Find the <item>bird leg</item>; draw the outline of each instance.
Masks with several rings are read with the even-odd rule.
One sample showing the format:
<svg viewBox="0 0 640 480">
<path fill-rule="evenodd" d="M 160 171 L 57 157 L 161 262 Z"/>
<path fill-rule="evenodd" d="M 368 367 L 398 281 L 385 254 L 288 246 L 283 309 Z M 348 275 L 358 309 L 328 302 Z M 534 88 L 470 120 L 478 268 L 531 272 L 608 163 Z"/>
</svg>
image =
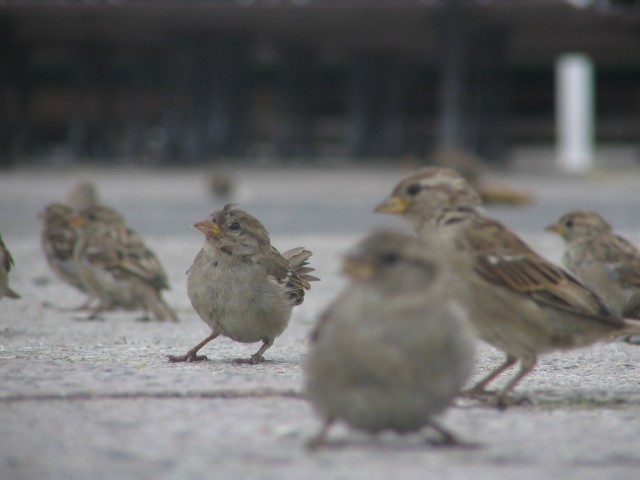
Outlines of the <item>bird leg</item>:
<svg viewBox="0 0 640 480">
<path fill-rule="evenodd" d="M 263 353 L 269 348 L 273 345 L 273 340 L 270 341 L 265 339 L 263 340 L 263 344 L 259 350 L 253 355 L 247 359 L 243 358 L 234 359 L 232 363 L 241 364 L 248 364 L 255 365 L 264 362 L 265 358 L 263 357 Z"/>
<path fill-rule="evenodd" d="M 185 362 L 191 362 L 202 361 L 207 360 L 207 356 L 203 355 L 197 355 L 197 352 L 209 342 L 215 339 L 220 333 L 213 331 L 210 335 L 191 349 L 184 355 L 180 356 L 168 355 L 167 357 L 170 363 Z"/>
<path fill-rule="evenodd" d="M 147 294 L 145 301 L 145 308 L 147 312 L 151 311 L 157 321 L 164 321 L 168 318 L 175 322 L 179 321 L 176 314 L 161 297 L 159 292 L 152 291 Z"/>
<path fill-rule="evenodd" d="M 62 307 L 58 308 L 58 311 L 63 312 L 77 312 L 89 310 L 91 309 L 91 303 L 93 303 L 94 298 L 91 297 L 86 300 L 80 305 L 75 307 Z"/>
<path fill-rule="evenodd" d="M 437 432 L 441 437 L 439 441 L 428 440 L 428 443 L 432 444 L 439 447 L 454 447 L 473 448 L 477 448 L 478 444 L 473 443 L 465 442 L 459 439 L 453 434 L 446 429 L 441 426 L 440 424 L 433 420 L 430 420 L 427 425 Z"/>
<path fill-rule="evenodd" d="M 100 315 L 104 312 L 112 309 L 114 305 L 110 302 L 105 302 L 100 300 L 97 306 L 90 308 L 90 312 L 88 316 L 85 320 L 103 320 L 103 317 Z"/>
<path fill-rule="evenodd" d="M 502 390 L 498 394 L 496 398 L 496 405 L 500 408 L 506 408 L 507 404 L 506 398 L 508 393 L 534 368 L 537 362 L 537 358 L 535 356 L 527 359 L 521 359 L 520 364 L 520 369 L 516 376 L 512 378 Z"/>
<path fill-rule="evenodd" d="M 306 446 L 308 450 L 312 451 L 316 450 L 324 444 L 326 439 L 327 434 L 334 421 L 334 417 L 328 417 L 323 424 L 320 429 L 318 433 L 313 438 L 308 441 Z"/>
<path fill-rule="evenodd" d="M 507 355 L 505 362 L 482 379 L 474 385 L 471 389 L 464 392 L 466 396 L 470 396 L 472 397 L 482 395 L 487 393 L 485 387 L 506 370 L 513 366 L 517 362 L 517 358 L 511 355 Z"/>
</svg>

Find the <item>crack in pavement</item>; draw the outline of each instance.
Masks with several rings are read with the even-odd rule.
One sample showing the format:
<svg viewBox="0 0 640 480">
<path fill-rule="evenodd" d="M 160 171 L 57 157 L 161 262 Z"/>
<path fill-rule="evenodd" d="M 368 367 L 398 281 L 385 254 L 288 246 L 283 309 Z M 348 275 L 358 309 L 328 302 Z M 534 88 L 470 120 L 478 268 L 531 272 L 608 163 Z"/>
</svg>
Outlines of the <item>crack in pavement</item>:
<svg viewBox="0 0 640 480">
<path fill-rule="evenodd" d="M 241 391 L 237 390 L 193 391 L 180 392 L 172 391 L 162 391 L 154 392 L 142 391 L 120 392 L 89 392 L 53 393 L 18 394 L 0 396 L 0 403 L 6 404 L 10 403 L 52 401 L 84 401 L 107 400 L 170 399 L 234 399 L 257 398 L 278 398 L 307 399 L 303 393 L 295 390 L 280 390 L 268 389 L 261 389 Z"/>
</svg>

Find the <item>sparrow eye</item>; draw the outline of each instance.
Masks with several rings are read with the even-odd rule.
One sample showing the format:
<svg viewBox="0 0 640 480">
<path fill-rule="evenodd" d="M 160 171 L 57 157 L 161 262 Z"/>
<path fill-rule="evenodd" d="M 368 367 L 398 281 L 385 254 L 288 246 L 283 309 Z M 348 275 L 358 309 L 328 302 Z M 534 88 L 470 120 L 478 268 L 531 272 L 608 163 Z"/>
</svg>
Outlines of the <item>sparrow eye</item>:
<svg viewBox="0 0 640 480">
<path fill-rule="evenodd" d="M 384 254 L 381 258 L 381 262 L 384 264 L 392 264 L 397 262 L 398 260 L 398 255 L 397 255 L 393 253 L 387 253 L 389 254 Z"/>
<path fill-rule="evenodd" d="M 569 219 L 565 222 L 565 226 L 568 228 L 572 228 L 573 226 L 573 221 Z"/>
<path fill-rule="evenodd" d="M 95 213 L 91 213 L 87 215 L 88 220 L 93 221 L 97 220 L 97 215 Z"/>
<path fill-rule="evenodd" d="M 407 192 L 410 196 L 414 196 L 418 194 L 421 191 L 422 187 L 418 184 L 412 184 L 407 187 Z"/>
<path fill-rule="evenodd" d="M 235 222 L 229 225 L 229 230 L 236 232 L 240 230 L 240 224 L 237 222 Z"/>
</svg>

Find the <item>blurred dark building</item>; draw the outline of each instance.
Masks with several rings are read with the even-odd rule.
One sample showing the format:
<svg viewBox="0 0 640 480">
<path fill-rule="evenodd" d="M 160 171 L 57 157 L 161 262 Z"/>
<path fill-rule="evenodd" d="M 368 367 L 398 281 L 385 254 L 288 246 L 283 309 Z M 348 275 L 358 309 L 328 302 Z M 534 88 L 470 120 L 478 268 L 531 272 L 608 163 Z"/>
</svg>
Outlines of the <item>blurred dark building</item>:
<svg viewBox="0 0 640 480">
<path fill-rule="evenodd" d="M 422 157 L 436 149 L 465 148 L 492 162 L 503 162 L 511 145 L 552 143 L 554 136 L 554 61 L 565 52 L 585 52 L 596 64 L 598 142 L 638 144 L 640 133 L 640 55 L 639 2 L 604 0 L 172 0 L 0 1 L 0 164 L 35 161 L 72 162 L 194 163 L 224 158 L 379 158 Z"/>
</svg>

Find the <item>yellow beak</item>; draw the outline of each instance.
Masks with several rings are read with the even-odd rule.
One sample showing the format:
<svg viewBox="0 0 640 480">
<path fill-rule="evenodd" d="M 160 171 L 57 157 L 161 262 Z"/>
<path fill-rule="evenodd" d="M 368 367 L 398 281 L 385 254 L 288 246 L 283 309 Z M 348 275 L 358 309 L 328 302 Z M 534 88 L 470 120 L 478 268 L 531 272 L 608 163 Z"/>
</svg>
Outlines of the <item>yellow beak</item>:
<svg viewBox="0 0 640 480">
<path fill-rule="evenodd" d="M 546 227 L 545 226 L 545 231 L 555 233 L 562 236 L 565 232 L 565 227 L 559 224 L 552 224 Z"/>
<path fill-rule="evenodd" d="M 223 232 L 218 224 L 209 219 L 203 219 L 192 226 L 201 232 L 208 237 L 217 238 L 223 235 Z"/>
<path fill-rule="evenodd" d="M 73 215 L 68 218 L 69 225 L 70 224 L 73 226 L 80 227 L 85 225 L 86 223 L 86 218 L 81 215 Z"/>
<path fill-rule="evenodd" d="M 375 212 L 382 213 L 397 214 L 401 214 L 405 213 L 410 203 L 406 200 L 396 196 L 392 196 L 380 204 L 375 208 Z"/>
<path fill-rule="evenodd" d="M 342 272 L 352 279 L 361 280 L 367 280 L 373 277 L 376 270 L 374 264 L 364 259 L 357 257 L 346 257 L 344 261 Z"/>
</svg>

